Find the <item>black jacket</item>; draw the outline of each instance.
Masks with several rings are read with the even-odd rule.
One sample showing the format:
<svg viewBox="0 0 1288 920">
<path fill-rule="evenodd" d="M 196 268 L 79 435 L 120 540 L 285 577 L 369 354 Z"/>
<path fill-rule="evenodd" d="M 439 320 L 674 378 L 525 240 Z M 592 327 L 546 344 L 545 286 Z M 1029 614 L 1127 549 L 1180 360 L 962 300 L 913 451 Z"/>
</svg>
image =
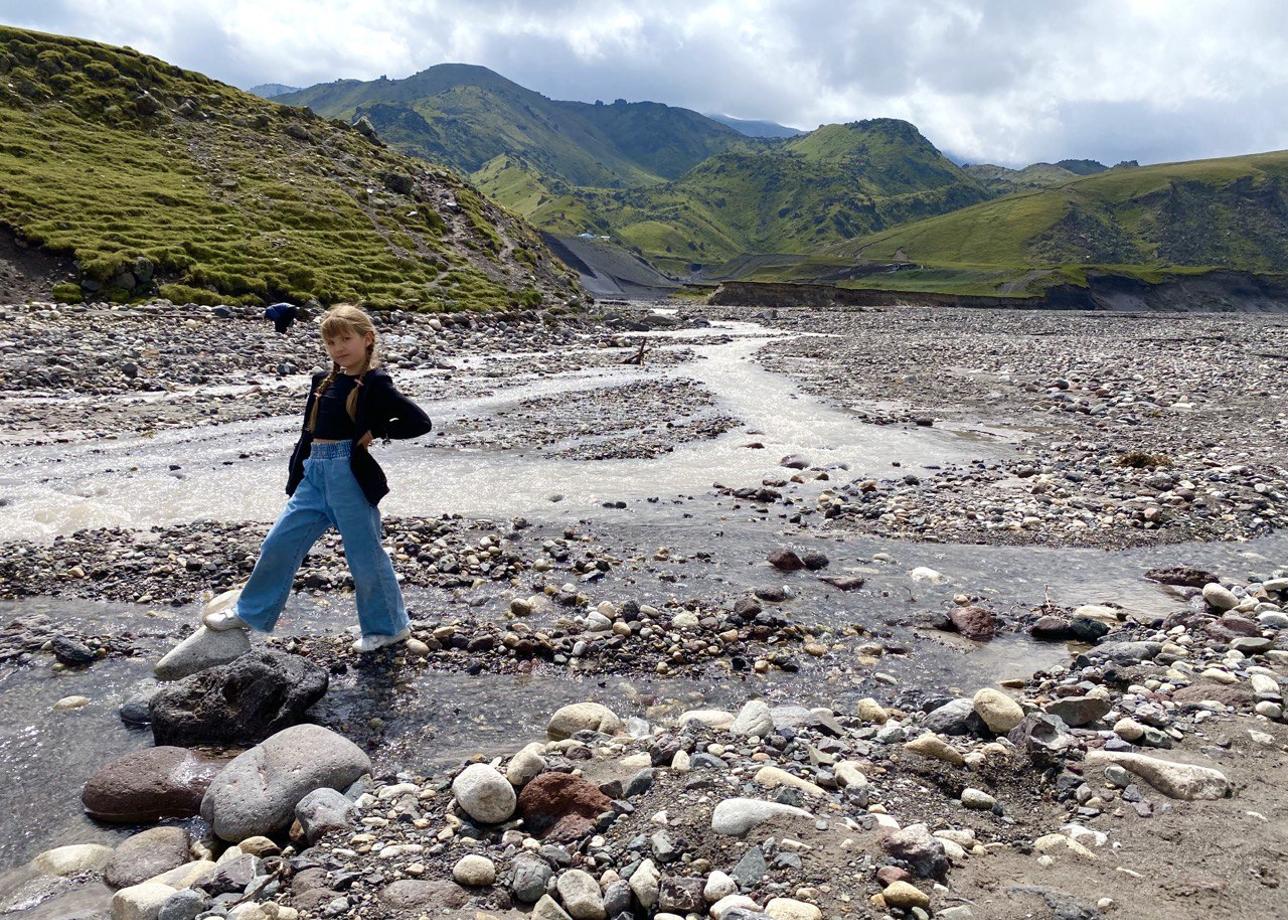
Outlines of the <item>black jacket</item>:
<svg viewBox="0 0 1288 920">
<path fill-rule="evenodd" d="M 377 368 L 368 372 L 360 389 L 356 409 L 355 430 L 359 433 L 355 436 L 350 465 L 355 477 L 368 501 L 375 507 L 389 490 L 385 475 L 367 449 L 358 447 L 356 441 L 369 430 L 376 439 L 407 439 L 417 437 L 430 431 L 433 425 L 427 415 L 414 403 L 397 390 L 388 374 L 383 369 Z M 286 493 L 292 495 L 304 477 L 304 462 L 310 454 L 313 437 L 306 427 L 316 398 L 315 393 L 326 375 L 321 373 L 313 376 L 300 437 L 291 455 Z"/>
</svg>

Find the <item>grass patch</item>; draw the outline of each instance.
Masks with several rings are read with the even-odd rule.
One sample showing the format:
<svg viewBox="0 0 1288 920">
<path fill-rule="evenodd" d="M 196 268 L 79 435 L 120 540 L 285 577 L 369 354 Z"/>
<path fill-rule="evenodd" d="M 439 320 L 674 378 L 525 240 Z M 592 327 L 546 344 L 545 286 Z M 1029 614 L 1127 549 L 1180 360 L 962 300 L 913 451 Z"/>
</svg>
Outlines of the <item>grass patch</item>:
<svg viewBox="0 0 1288 920">
<path fill-rule="evenodd" d="M 281 106 L 138 53 L 85 41 L 0 27 L 0 219 L 28 242 L 71 256 L 96 297 L 157 292 L 183 301 L 257 303 L 278 299 L 356 302 L 371 307 L 444 308 L 449 298 L 437 279 L 450 267 L 474 308 L 504 308 L 514 299 L 504 278 L 520 269 L 496 262 L 511 237 L 531 252 L 522 271 L 537 270 L 545 282 L 565 283 L 530 232 L 511 218 L 499 219 L 492 207 L 450 173 L 372 144 L 354 129 L 301 110 Z M 457 200 L 466 219 L 464 246 L 445 240 L 446 221 L 434 206 L 440 189 Z"/>
</svg>

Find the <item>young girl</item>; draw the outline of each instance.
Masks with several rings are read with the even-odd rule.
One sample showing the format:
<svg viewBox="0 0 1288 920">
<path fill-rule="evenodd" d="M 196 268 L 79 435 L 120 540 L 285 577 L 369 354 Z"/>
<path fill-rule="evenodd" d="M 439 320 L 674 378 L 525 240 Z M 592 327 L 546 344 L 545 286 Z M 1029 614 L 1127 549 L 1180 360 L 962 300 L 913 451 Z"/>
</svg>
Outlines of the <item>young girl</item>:
<svg viewBox="0 0 1288 920">
<path fill-rule="evenodd" d="M 251 576 L 243 588 L 213 602 L 202 617 L 206 626 L 216 631 L 237 628 L 271 632 L 288 599 L 295 574 L 311 546 L 331 526 L 338 528 L 356 588 L 356 601 L 362 636 L 353 646 L 357 652 L 368 652 L 406 639 L 410 633 L 402 595 L 391 562 L 381 543 L 381 518 L 376 504 L 389 491 L 384 474 L 366 449 L 374 438 L 413 438 L 429 432 L 432 424 L 425 413 L 396 389 L 388 374 L 378 367 L 376 332 L 368 315 L 352 305 L 337 305 L 321 319 L 321 333 L 333 366 L 329 373 L 315 375 L 305 409 L 303 430 L 292 455 L 286 491 L 291 497 L 265 540 Z"/>
</svg>

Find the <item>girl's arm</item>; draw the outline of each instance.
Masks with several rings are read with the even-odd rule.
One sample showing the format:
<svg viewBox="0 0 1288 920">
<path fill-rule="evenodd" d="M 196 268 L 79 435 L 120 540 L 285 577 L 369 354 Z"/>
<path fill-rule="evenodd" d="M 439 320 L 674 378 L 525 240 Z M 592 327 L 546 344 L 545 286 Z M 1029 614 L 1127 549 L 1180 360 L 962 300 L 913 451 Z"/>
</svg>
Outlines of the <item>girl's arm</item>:
<svg viewBox="0 0 1288 920">
<path fill-rule="evenodd" d="M 407 439 L 421 436 L 432 430 L 432 422 L 423 410 L 412 401 L 398 391 L 389 377 L 384 374 L 369 379 L 373 389 L 372 396 L 375 410 L 372 414 L 371 433 L 374 437 L 384 439 Z"/>
</svg>

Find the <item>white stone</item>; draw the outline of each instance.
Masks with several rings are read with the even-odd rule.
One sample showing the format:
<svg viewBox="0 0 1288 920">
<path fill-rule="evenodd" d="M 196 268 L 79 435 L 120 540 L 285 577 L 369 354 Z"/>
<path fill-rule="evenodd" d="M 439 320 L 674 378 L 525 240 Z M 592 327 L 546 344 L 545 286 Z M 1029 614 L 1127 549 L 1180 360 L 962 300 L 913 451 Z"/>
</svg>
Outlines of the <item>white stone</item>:
<svg viewBox="0 0 1288 920">
<path fill-rule="evenodd" d="M 452 876 L 457 883 L 469 887 L 491 886 L 496 880 L 496 868 L 494 863 L 486 857 L 476 854 L 470 854 L 461 858 L 453 867 Z"/>
<path fill-rule="evenodd" d="M 812 815 L 803 809 L 775 802 L 744 798 L 732 798 L 721 801 L 714 809 L 711 820 L 712 829 L 718 833 L 733 836 L 741 836 L 760 824 L 777 817 L 787 817 L 811 819 Z"/>
<path fill-rule="evenodd" d="M 1145 780 L 1151 786 L 1171 798 L 1187 800 L 1223 798 L 1231 793 L 1231 786 L 1227 777 L 1219 770 L 1202 766 L 1172 762 L 1139 754 L 1099 751 L 1089 751 L 1085 761 L 1088 765 L 1105 764 L 1117 764 Z"/>
<path fill-rule="evenodd" d="M 170 886 L 149 882 L 144 883 L 124 888 L 116 892 L 112 899 L 111 914 L 112 920 L 156 920 L 161 908 L 170 897 L 177 891 Z"/>
<path fill-rule="evenodd" d="M 973 698 L 972 705 L 975 712 L 995 734 L 1006 734 L 1024 719 L 1023 710 L 1017 702 L 1005 694 L 995 689 L 986 687 L 979 690 Z"/>
<path fill-rule="evenodd" d="M 715 870 L 708 877 L 704 886 L 703 896 L 706 901 L 713 904 L 737 892 L 737 883 L 725 873 L 719 870 Z"/>
<path fill-rule="evenodd" d="M 771 713 L 767 704 L 760 700 L 749 700 L 742 708 L 730 727 L 730 731 L 733 735 L 741 737 L 753 736 L 766 737 L 773 732 L 773 722 Z"/>
<path fill-rule="evenodd" d="M 612 710 L 602 704 L 591 702 L 584 702 L 564 706 L 555 712 L 547 726 L 547 736 L 552 740 L 563 740 L 583 730 L 592 730 L 611 735 L 621 733 L 624 729 L 623 722 Z"/>
<path fill-rule="evenodd" d="M 69 876 L 85 871 L 101 872 L 114 853 L 113 848 L 96 844 L 77 844 L 54 848 L 42 852 L 32 859 L 32 865 L 42 873 L 58 876 Z"/>
<path fill-rule="evenodd" d="M 483 764 L 471 764 L 452 781 L 452 791 L 460 807 L 473 819 L 485 824 L 497 824 L 508 820 L 514 813 L 517 799 L 514 788 L 507 779 L 490 766 Z"/>
</svg>

